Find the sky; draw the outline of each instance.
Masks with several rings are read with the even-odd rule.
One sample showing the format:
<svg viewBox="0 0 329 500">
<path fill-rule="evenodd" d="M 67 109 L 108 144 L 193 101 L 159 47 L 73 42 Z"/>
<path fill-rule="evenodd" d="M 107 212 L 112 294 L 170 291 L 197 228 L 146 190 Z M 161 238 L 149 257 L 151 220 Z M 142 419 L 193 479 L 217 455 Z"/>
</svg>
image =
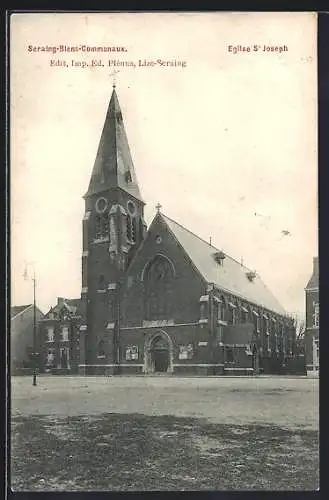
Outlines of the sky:
<svg viewBox="0 0 329 500">
<path fill-rule="evenodd" d="M 312 13 L 245 13 L 234 13 L 16 14 L 11 17 L 10 50 L 10 97 L 11 297 L 12 305 L 31 303 L 33 298 L 32 281 L 22 278 L 26 264 L 29 276 L 35 271 L 37 287 L 37 304 L 44 313 L 61 297 L 79 298 L 81 290 L 82 220 L 84 212 L 84 195 L 87 189 L 112 89 L 113 70 L 121 70 L 116 75 L 116 87 L 140 189 L 146 205 L 144 216 L 149 225 L 156 212 L 155 205 L 159 202 L 164 213 L 214 245 L 256 271 L 289 313 L 304 315 L 304 289 L 312 271 L 312 259 L 317 253 L 317 117 L 316 15 Z M 125 52 L 45 52 L 37 48 L 58 46 L 123 47 Z M 109 61 L 132 62 L 131 66 L 109 66 Z M 176 62 L 176 66 L 158 64 L 157 60 Z M 145 61 L 155 61 L 155 65 L 140 65 Z M 279 46 L 282 51 L 262 50 Z"/>
</svg>

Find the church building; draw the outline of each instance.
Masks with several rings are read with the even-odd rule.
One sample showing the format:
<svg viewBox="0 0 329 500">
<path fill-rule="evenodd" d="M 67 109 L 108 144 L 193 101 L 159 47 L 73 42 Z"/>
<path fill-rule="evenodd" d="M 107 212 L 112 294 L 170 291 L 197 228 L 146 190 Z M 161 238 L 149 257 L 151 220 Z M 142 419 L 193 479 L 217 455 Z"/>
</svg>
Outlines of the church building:
<svg viewBox="0 0 329 500">
<path fill-rule="evenodd" d="M 83 306 L 84 320 L 80 327 L 80 356 L 79 373 L 84 374 L 148 374 L 153 373 L 217 375 L 226 374 L 281 373 L 288 359 L 292 357 L 295 338 L 295 327 L 291 319 L 257 274 L 162 213 L 160 205 L 148 229 L 144 219 L 144 202 L 141 196 L 130 151 L 116 90 L 114 85 L 88 189 L 84 196 L 85 208 L 83 224 L 82 279 L 81 302 Z"/>
</svg>

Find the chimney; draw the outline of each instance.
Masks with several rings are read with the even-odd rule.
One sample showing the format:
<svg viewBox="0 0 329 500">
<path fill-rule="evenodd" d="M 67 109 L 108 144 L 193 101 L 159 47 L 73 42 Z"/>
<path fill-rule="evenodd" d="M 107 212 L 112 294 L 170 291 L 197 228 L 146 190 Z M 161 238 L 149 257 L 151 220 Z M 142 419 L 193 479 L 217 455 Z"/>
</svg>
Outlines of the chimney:
<svg viewBox="0 0 329 500">
<path fill-rule="evenodd" d="M 319 274 L 319 266 L 318 257 L 313 257 L 313 274 L 314 276 L 318 276 Z"/>
<path fill-rule="evenodd" d="M 58 297 L 57 300 L 57 305 L 62 305 L 64 302 L 64 298 L 62 297 Z"/>
</svg>

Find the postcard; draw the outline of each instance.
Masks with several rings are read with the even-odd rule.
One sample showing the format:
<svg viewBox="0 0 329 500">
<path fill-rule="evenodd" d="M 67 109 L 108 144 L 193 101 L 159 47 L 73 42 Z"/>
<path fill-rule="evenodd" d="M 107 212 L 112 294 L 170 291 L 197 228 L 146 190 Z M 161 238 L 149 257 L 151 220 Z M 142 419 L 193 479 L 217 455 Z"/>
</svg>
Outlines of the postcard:
<svg viewBox="0 0 329 500">
<path fill-rule="evenodd" d="M 15 491 L 94 491 L 315 490 L 319 487 L 318 412 L 319 343 L 319 283 L 317 199 L 317 14 L 310 12 L 114 13 L 18 12 L 11 15 L 9 56 L 11 248 L 11 325 L 9 335 L 11 367 L 11 489 Z"/>
</svg>

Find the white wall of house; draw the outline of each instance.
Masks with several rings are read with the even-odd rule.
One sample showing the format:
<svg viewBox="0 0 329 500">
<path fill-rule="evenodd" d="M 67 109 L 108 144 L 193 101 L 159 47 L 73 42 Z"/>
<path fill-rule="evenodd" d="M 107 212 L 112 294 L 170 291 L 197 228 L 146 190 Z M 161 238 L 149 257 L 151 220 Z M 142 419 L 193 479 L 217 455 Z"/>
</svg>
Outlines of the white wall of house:
<svg viewBox="0 0 329 500">
<path fill-rule="evenodd" d="M 21 364 L 28 361 L 28 348 L 33 349 L 33 329 L 34 319 L 33 306 L 29 306 L 28 308 L 11 319 L 10 340 L 10 352 L 11 362 L 14 364 Z M 36 312 L 37 323 L 43 316 L 41 311 L 37 309 Z"/>
</svg>

